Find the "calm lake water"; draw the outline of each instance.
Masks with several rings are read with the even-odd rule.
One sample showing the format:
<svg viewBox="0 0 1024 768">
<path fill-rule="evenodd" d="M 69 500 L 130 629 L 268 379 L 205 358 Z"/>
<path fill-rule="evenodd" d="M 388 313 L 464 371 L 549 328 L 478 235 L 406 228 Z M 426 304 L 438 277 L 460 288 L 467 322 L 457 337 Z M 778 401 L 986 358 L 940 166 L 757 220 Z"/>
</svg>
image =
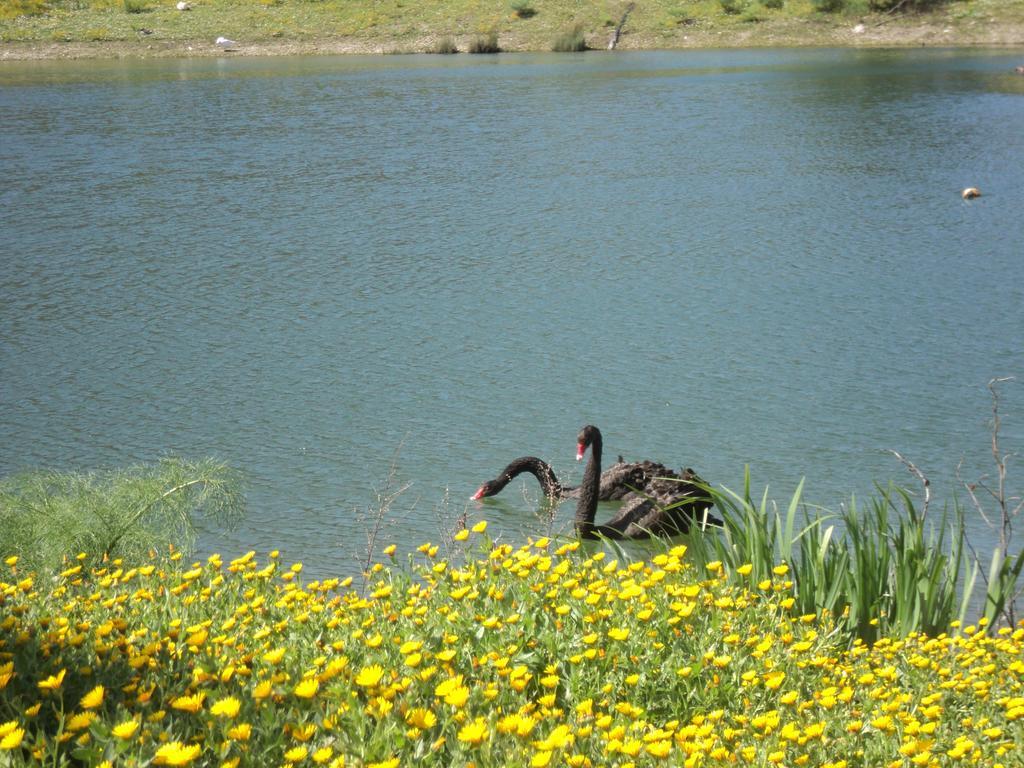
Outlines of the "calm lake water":
<svg viewBox="0 0 1024 768">
<path fill-rule="evenodd" d="M 805 475 L 809 500 L 832 507 L 887 481 L 916 482 L 885 449 L 897 449 L 929 473 L 940 501 L 951 497 L 958 461 L 971 479 L 988 470 L 989 378 L 1016 375 L 1003 389 L 1004 447 L 1024 449 L 1024 76 L 1012 73 L 1024 52 L 813 50 L 531 55 L 2 63 L 0 71 L 0 475 L 35 466 L 84 469 L 149 461 L 167 454 L 220 457 L 245 471 L 250 511 L 242 528 L 206 535 L 203 551 L 281 550 L 316 573 L 352 573 L 366 536 L 359 511 L 373 506 L 393 464 L 395 485 L 411 484 L 391 508 L 396 521 L 383 537 L 406 548 L 438 538 L 439 517 L 486 515 L 493 532 L 515 539 L 536 528 L 537 484 L 520 483 L 484 506 L 465 499 L 516 455 L 538 454 L 575 481 L 574 436 L 585 422 L 602 427 L 606 453 L 694 467 L 712 483 L 738 487 L 747 464 L 757 487 L 784 501 Z M 982 199 L 960 200 L 965 186 L 981 187 Z M 990 535 L 977 519 L 972 528 L 983 544 Z"/>
</svg>

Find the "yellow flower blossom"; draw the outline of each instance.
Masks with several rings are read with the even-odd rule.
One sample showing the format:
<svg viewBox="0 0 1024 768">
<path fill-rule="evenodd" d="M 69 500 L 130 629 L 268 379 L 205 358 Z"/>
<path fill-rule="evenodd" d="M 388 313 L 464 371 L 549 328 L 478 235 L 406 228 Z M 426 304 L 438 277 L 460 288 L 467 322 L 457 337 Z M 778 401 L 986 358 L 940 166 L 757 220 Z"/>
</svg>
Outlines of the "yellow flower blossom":
<svg viewBox="0 0 1024 768">
<path fill-rule="evenodd" d="M 420 730 L 426 730 L 432 728 L 436 723 L 437 719 L 432 711 L 422 708 L 414 708 L 407 713 L 405 717 L 407 723 L 412 726 Z"/>
<path fill-rule="evenodd" d="M 0 750 L 9 751 L 16 749 L 21 745 L 25 733 L 24 728 L 18 727 L 14 727 L 4 733 L 0 737 Z"/>
<path fill-rule="evenodd" d="M 285 760 L 291 763 L 296 763 L 305 759 L 308 753 L 308 749 L 304 746 L 299 745 L 287 750 L 284 755 Z"/>
<path fill-rule="evenodd" d="M 137 719 L 128 719 L 118 724 L 112 728 L 112 734 L 116 737 L 123 740 L 128 740 L 132 738 L 139 729 L 140 724 Z"/>
<path fill-rule="evenodd" d="M 309 699 L 316 695 L 316 694 L 319 689 L 319 680 L 314 677 L 304 680 L 295 687 L 294 692 L 296 697 Z"/>
<path fill-rule="evenodd" d="M 80 706 L 84 709 L 88 710 L 98 708 L 103 702 L 105 690 L 103 685 L 97 685 L 80 699 Z"/>
<path fill-rule="evenodd" d="M 482 717 L 478 717 L 461 728 L 458 733 L 458 740 L 475 746 L 480 744 L 488 738 L 489 730 L 486 719 Z"/>
<path fill-rule="evenodd" d="M 53 692 L 59 690 L 62 684 L 66 674 L 66 670 L 62 669 L 57 674 L 49 676 L 38 683 L 38 688 L 45 691 L 49 691 Z"/>
<path fill-rule="evenodd" d="M 196 759 L 201 753 L 201 747 L 198 745 L 184 745 L 180 742 L 174 741 L 162 745 L 157 751 L 153 762 L 158 765 L 179 766 L 187 765 Z"/>
<path fill-rule="evenodd" d="M 356 685 L 366 688 L 372 688 L 377 686 L 380 682 L 384 674 L 384 668 L 380 665 L 372 665 L 362 669 L 358 674 L 355 680 Z"/>
<path fill-rule="evenodd" d="M 178 697 L 172 700 L 171 705 L 173 709 L 193 713 L 197 713 L 202 709 L 206 694 L 202 692 L 191 695 Z"/>
<path fill-rule="evenodd" d="M 218 700 L 212 705 L 210 709 L 211 714 L 218 717 L 231 718 L 235 717 L 239 712 L 241 705 L 240 701 L 231 695 Z"/>
</svg>

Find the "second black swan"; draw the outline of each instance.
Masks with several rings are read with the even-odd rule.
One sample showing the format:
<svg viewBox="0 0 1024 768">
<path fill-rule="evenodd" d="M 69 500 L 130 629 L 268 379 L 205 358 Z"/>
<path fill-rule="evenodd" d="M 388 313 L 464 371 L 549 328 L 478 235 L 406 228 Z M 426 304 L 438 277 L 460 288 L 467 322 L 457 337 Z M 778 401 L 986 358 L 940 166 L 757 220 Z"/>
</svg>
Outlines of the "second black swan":
<svg viewBox="0 0 1024 768">
<path fill-rule="evenodd" d="M 576 533 L 583 539 L 642 539 L 654 536 L 670 536 L 688 531 L 694 523 L 702 526 L 723 524 L 707 512 L 713 503 L 697 483 L 704 484 L 691 470 L 685 470 L 683 480 L 655 481 L 646 497 L 637 496 L 626 503 L 610 521 L 599 525 L 594 523 L 599 497 L 601 474 L 602 435 L 597 427 L 588 424 L 581 431 L 577 439 L 577 460 L 581 460 L 589 447 L 590 455 L 580 488 L 575 520 Z"/>
</svg>

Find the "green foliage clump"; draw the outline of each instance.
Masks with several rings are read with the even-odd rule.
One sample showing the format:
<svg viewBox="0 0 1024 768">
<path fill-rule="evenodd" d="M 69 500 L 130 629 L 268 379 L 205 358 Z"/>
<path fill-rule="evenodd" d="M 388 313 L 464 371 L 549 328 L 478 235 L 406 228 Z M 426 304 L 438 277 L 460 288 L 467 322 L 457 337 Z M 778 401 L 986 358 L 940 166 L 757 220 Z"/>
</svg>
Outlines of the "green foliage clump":
<svg viewBox="0 0 1024 768">
<path fill-rule="evenodd" d="M 828 13 L 834 13 L 842 11 L 846 5 L 846 0 L 812 0 L 812 5 L 816 11 Z"/>
<path fill-rule="evenodd" d="M 146 0 L 123 0 L 123 3 L 125 11 L 130 14 L 138 14 L 150 11 L 145 1 Z"/>
<path fill-rule="evenodd" d="M 738 15 L 742 13 L 746 10 L 748 4 L 747 0 L 719 0 L 719 3 L 724 13 L 728 15 Z"/>
<path fill-rule="evenodd" d="M 485 35 L 476 37 L 469 45 L 468 52 L 472 54 L 488 54 L 501 52 L 498 42 L 498 35 L 497 31 L 492 30 Z"/>
<path fill-rule="evenodd" d="M 112 471 L 87 473 L 32 471 L 0 480 L 0 557 L 18 556 L 24 567 L 40 572 L 57 570 L 65 557 L 83 553 L 95 557 L 144 558 L 150 550 L 166 550 L 169 546 L 187 550 L 195 543 L 197 515 L 229 526 L 240 520 L 244 507 L 238 475 L 225 465 L 209 459 L 195 462 L 169 458 L 153 464 Z"/>
<path fill-rule="evenodd" d="M 722 561 L 730 572 L 741 574 L 744 584 L 754 585 L 779 573 L 776 563 L 785 562 L 793 583 L 796 612 L 834 615 L 843 633 L 869 643 L 886 636 L 903 636 L 913 632 L 936 635 L 958 625 L 972 607 L 972 592 L 980 565 L 966 538 L 963 509 L 957 504 L 936 521 L 929 520 L 926 507 L 919 509 L 908 491 L 895 487 L 882 488 L 866 507 L 859 507 L 854 499 L 838 514 L 806 509 L 798 520 L 802 482 L 783 513 L 764 495 L 758 500 L 751 495 L 749 473 L 742 493 L 707 488 L 725 525 L 717 535 L 694 534 L 688 539 L 690 556 L 701 563 Z M 1013 600 L 1024 564 L 1024 553 L 1014 557 L 994 557 L 981 620 L 993 625 L 1000 620 L 1014 623 Z"/>
<path fill-rule="evenodd" d="M 43 0 L 4 0 L 0 5 L 0 19 L 13 19 L 25 16 L 37 16 L 45 14 L 49 9 L 49 4 Z"/>
<path fill-rule="evenodd" d="M 776 10 L 784 8 L 784 0 L 761 0 L 762 5 L 766 8 Z"/>
<path fill-rule="evenodd" d="M 556 52 L 581 52 L 588 49 L 585 38 L 582 24 L 577 24 L 570 30 L 564 32 L 554 39 L 552 46 L 552 50 Z"/>
<path fill-rule="evenodd" d="M 902 11 L 913 12 L 925 12 L 932 11 L 943 5 L 947 4 L 948 0 L 869 0 L 868 6 L 872 10 L 882 12 L 889 12 L 898 9 Z"/>
<path fill-rule="evenodd" d="M 440 40 L 429 52 L 436 54 L 449 55 L 459 53 L 458 49 L 454 41 L 449 36 Z"/>
</svg>

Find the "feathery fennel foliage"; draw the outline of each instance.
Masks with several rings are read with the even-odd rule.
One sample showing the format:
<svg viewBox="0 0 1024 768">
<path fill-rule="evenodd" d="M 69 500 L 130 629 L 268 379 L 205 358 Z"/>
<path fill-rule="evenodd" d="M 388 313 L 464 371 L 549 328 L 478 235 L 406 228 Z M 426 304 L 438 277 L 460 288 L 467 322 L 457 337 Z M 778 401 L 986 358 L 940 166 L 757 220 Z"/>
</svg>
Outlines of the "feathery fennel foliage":
<svg viewBox="0 0 1024 768">
<path fill-rule="evenodd" d="M 41 573 L 58 569 L 64 557 L 82 552 L 95 556 L 142 558 L 151 549 L 178 548 L 188 550 L 194 544 L 199 519 L 230 526 L 239 521 L 244 509 L 237 472 L 211 458 L 193 462 L 169 457 L 156 463 L 109 471 L 76 473 L 44 470 L 26 472 L 0 480 L 0 556 L 18 555 L 24 566 Z"/>
</svg>

